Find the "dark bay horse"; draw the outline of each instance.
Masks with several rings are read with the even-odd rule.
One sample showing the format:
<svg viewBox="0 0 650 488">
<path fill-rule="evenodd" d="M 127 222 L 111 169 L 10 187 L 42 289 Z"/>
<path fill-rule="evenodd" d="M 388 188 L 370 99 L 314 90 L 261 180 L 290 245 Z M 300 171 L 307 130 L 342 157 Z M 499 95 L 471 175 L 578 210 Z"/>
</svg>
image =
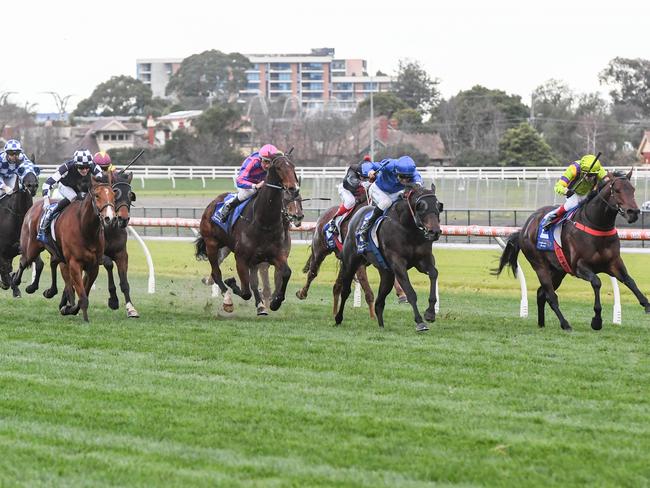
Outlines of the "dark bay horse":
<svg viewBox="0 0 650 488">
<path fill-rule="evenodd" d="M 47 246 L 48 251 L 60 261 L 61 271 L 66 285 L 59 308 L 63 315 L 76 314 L 82 309 L 84 320 L 88 322 L 88 295 L 97 275 L 105 247 L 104 228 L 112 225 L 116 222 L 115 209 L 115 195 L 110 183 L 97 183 L 93 181 L 88 192 L 83 199 L 73 201 L 59 216 L 54 225 L 57 240 L 55 244 Z M 39 221 L 43 211 L 42 201 L 38 200 L 29 210 L 22 225 L 20 244 L 22 254 L 18 269 L 13 279 L 13 286 L 19 286 L 25 268 L 38 259 L 40 254 L 45 247 L 36 237 Z M 78 297 L 78 304 L 75 305 L 75 291 Z"/>
<path fill-rule="evenodd" d="M 109 308 L 116 310 L 120 307 L 113 273 L 114 264 L 117 268 L 120 282 L 120 288 L 125 298 L 125 306 L 128 318 L 137 318 L 139 315 L 132 302 L 130 294 L 130 287 L 127 276 L 128 270 L 128 258 L 127 245 L 128 235 L 127 228 L 130 218 L 130 209 L 132 202 L 136 200 L 136 196 L 131 187 L 132 173 L 125 174 L 115 170 L 111 175 L 112 186 L 115 196 L 115 211 L 118 225 L 104 228 L 105 246 L 102 263 L 107 272 L 109 297 L 108 302 Z M 50 287 L 42 293 L 47 298 L 51 298 L 56 295 L 58 291 L 56 278 L 58 262 L 53 256 L 50 262 L 52 281 Z"/>
<path fill-rule="evenodd" d="M 386 213 L 386 218 L 381 224 L 377 233 L 380 250 L 388 266 L 388 270 L 379 265 L 376 258 L 369 250 L 362 254 L 357 253 L 356 231 L 360 226 L 369 207 L 358 212 L 351 220 L 341 255 L 341 267 L 333 291 L 335 297 L 340 294 L 342 303 L 334 318 L 337 325 L 341 324 L 346 301 L 350 293 L 352 280 L 357 269 L 364 263 L 374 264 L 380 275 L 380 283 L 375 304 L 375 310 L 380 328 L 384 326 L 383 314 L 386 296 L 391 292 L 395 278 L 405 291 L 409 303 L 413 309 L 416 331 L 420 332 L 428 330 L 417 307 L 417 295 L 410 282 L 407 271 L 414 267 L 420 272 L 428 275 L 430 282 L 429 305 L 423 317 L 428 321 L 435 322 L 436 282 L 438 274 L 432 252 L 432 243 L 440 238 L 441 232 L 439 217 L 444 205 L 436 199 L 434 186 L 430 191 L 416 185 L 404 193 L 403 198 L 395 202 Z"/>
<path fill-rule="evenodd" d="M 274 157 L 269 168 L 265 183 L 251 202 L 247 206 L 229 234 L 212 222 L 211 217 L 218 202 L 224 199 L 220 196 L 208 205 L 202 216 L 199 229 L 200 235 L 195 242 L 197 259 L 208 259 L 211 265 L 211 277 L 225 295 L 228 288 L 223 280 L 219 262 L 220 249 L 226 247 L 234 253 L 240 286 L 233 279 L 226 281 L 234 293 L 247 301 L 252 296 L 251 287 L 251 269 L 263 262 L 267 262 L 275 266 L 275 287 L 269 308 L 274 311 L 279 309 L 285 298 L 286 287 L 292 272 L 287 263 L 289 250 L 286 245 L 287 232 L 282 211 L 284 189 L 294 197 L 299 196 L 299 186 L 294 165 L 288 156 L 280 154 Z"/>
<path fill-rule="evenodd" d="M 597 330 L 602 328 L 600 293 L 601 281 L 597 274 L 604 273 L 614 277 L 626 285 L 634 294 L 644 308 L 646 313 L 650 313 L 650 304 L 628 272 L 620 256 L 620 241 L 615 228 L 615 219 L 620 213 L 630 224 L 637 220 L 640 212 L 634 197 L 634 188 L 630 181 L 632 171 L 626 174 L 620 173 L 608 173 L 609 181 L 600 184 L 598 189 L 578 211 L 571 220 L 565 222 L 561 232 L 562 248 L 572 275 L 590 282 L 595 295 L 594 308 L 595 314 L 591 322 L 592 329 Z M 567 274 L 554 252 L 541 251 L 536 248 L 538 226 L 540 221 L 552 207 L 544 207 L 533 213 L 528 219 L 520 231 L 511 235 L 501 256 L 498 268 L 494 272 L 497 276 L 508 264 L 516 274 L 518 252 L 522 251 L 536 273 L 541 286 L 537 289 L 538 327 L 545 327 L 545 306 L 547 302 L 558 318 L 562 329 L 568 331 L 572 330 L 570 325 L 560 310 L 556 291 Z"/>
<path fill-rule="evenodd" d="M 251 286 L 255 299 L 255 303 L 258 315 L 266 315 L 269 313 L 265 310 L 269 307 L 272 292 L 269 279 L 269 272 L 270 264 L 267 262 L 262 262 L 251 270 Z M 283 190 L 283 220 L 285 228 L 285 242 L 287 253 L 290 251 L 291 241 L 289 230 L 290 226 L 300 227 L 304 216 L 302 204 L 303 199 L 298 195 L 293 195 L 288 190 Z M 220 249 L 219 258 L 219 265 L 230 254 L 230 250 L 227 246 Z M 210 275 L 202 280 L 204 284 L 209 285 L 215 284 Z M 223 200 L 227 193 L 218 196 L 217 200 Z M 261 296 L 259 293 L 259 279 L 262 283 L 262 287 Z M 224 309 L 228 312 L 232 311 L 228 303 Z"/>
<path fill-rule="evenodd" d="M 20 233 L 24 217 L 31 206 L 38 187 L 38 175 L 41 169 L 32 165 L 25 165 L 16 179 L 13 193 L 5 196 L 0 200 L 0 288 L 7 289 L 11 286 L 14 297 L 20 297 L 21 293 L 18 287 L 12 285 L 11 275 L 12 269 L 12 260 L 20 253 Z"/>
</svg>

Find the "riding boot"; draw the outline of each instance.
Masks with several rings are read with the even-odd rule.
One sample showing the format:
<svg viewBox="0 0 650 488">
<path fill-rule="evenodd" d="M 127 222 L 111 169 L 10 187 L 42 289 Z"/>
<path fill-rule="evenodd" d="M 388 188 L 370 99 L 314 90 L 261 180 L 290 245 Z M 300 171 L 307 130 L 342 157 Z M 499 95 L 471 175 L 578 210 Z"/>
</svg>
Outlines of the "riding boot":
<svg viewBox="0 0 650 488">
<path fill-rule="evenodd" d="M 567 212 L 563 204 L 561 206 L 554 210 L 548 213 L 543 219 L 541 223 L 543 230 L 548 230 L 555 221 L 563 216 Z"/>
<path fill-rule="evenodd" d="M 364 220 L 357 232 L 358 238 L 358 243 L 357 252 L 360 253 L 365 252 L 369 238 L 368 234 L 370 230 L 379 217 L 383 214 L 383 210 L 378 207 L 374 207 L 372 215 L 368 219 Z"/>
<path fill-rule="evenodd" d="M 55 207 L 50 207 L 46 210 L 46 214 L 40 227 L 37 236 L 37 240 L 42 242 L 46 242 L 46 235 L 51 223 L 55 216 L 59 214 L 62 210 L 66 208 L 71 201 L 66 198 L 62 198 L 64 199 L 59 200 Z"/>
<path fill-rule="evenodd" d="M 226 222 L 230 212 L 235 208 L 241 203 L 236 196 L 229 202 L 225 203 L 217 213 L 215 217 L 219 222 L 224 223 Z"/>
<path fill-rule="evenodd" d="M 335 222 L 336 218 L 344 214 L 348 211 L 344 204 L 341 204 L 337 210 L 337 211 L 330 221 L 328 222 L 329 228 L 332 233 L 339 233 L 339 229 L 337 227 Z"/>
</svg>

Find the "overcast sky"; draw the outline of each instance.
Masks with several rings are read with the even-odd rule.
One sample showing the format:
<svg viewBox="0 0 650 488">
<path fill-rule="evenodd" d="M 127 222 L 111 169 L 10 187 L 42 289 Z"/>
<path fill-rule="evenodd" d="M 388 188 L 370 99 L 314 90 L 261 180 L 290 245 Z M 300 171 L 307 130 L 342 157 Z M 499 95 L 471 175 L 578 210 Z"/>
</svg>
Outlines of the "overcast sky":
<svg viewBox="0 0 650 488">
<path fill-rule="evenodd" d="M 2 15 L 3 31 L 0 92 L 15 91 L 8 99 L 14 103 L 37 102 L 39 113 L 56 110 L 52 97 L 41 92 L 54 91 L 62 96 L 73 95 L 69 109 L 91 94 L 96 85 L 115 75 L 135 76 L 136 58 L 183 57 L 210 49 L 245 53 L 307 53 L 313 47 L 335 47 L 337 57 L 367 59 L 372 73 L 379 69 L 393 75 L 400 59 L 418 60 L 431 76 L 441 80 L 439 87 L 445 98 L 476 84 L 520 95 L 527 104 L 533 89 L 551 78 L 563 80 L 578 93 L 602 91 L 596 76 L 615 56 L 650 59 L 650 2 L 626 0 L 592 2 L 504 0 L 481 1 L 459 0 L 412 0 L 384 1 L 326 0 L 322 2 L 275 0 L 219 1 L 197 0 L 169 1 L 111 0 L 107 2 L 66 0 L 48 1 L 23 0 L 8 4 Z"/>
</svg>

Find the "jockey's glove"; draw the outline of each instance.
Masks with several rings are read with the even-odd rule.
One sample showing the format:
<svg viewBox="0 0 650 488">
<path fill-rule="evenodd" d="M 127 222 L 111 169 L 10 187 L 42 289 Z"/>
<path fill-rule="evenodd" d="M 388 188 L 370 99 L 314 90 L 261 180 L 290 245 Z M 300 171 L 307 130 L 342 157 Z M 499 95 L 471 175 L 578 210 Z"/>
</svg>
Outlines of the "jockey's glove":
<svg viewBox="0 0 650 488">
<path fill-rule="evenodd" d="M 45 197 L 43 201 L 43 208 L 46 209 L 49 207 L 50 203 L 50 201 L 48 197 Z"/>
<path fill-rule="evenodd" d="M 567 198 L 569 198 L 575 194 L 575 191 L 573 190 L 568 189 L 566 193 L 565 194 Z"/>
</svg>

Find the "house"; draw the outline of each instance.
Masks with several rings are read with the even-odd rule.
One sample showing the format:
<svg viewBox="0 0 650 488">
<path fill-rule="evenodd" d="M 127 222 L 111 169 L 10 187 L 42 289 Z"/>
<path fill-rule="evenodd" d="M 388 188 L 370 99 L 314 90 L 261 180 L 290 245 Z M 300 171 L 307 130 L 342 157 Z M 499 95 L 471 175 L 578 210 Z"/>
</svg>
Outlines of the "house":
<svg viewBox="0 0 650 488">
<path fill-rule="evenodd" d="M 202 110 L 187 110 L 174 112 L 159 117 L 154 120 L 148 119 L 147 124 L 149 131 L 149 140 L 151 145 L 162 145 L 171 138 L 171 134 L 178 129 L 185 129 L 189 131 L 193 130 L 192 124 L 194 119 L 198 117 L 202 114 Z"/>
<path fill-rule="evenodd" d="M 650 164 L 650 131 L 644 131 L 644 135 L 637 151 L 637 156 L 642 159 L 645 164 Z"/>
<path fill-rule="evenodd" d="M 113 117 L 104 118 L 102 117 L 87 125 L 82 125 L 69 128 L 69 134 L 64 141 L 64 150 L 65 154 L 73 154 L 76 149 L 87 149 L 93 153 L 100 151 L 108 151 L 112 149 L 125 148 L 145 147 L 147 143 L 147 134 L 141 123 L 137 122 L 126 122 Z"/>
</svg>

